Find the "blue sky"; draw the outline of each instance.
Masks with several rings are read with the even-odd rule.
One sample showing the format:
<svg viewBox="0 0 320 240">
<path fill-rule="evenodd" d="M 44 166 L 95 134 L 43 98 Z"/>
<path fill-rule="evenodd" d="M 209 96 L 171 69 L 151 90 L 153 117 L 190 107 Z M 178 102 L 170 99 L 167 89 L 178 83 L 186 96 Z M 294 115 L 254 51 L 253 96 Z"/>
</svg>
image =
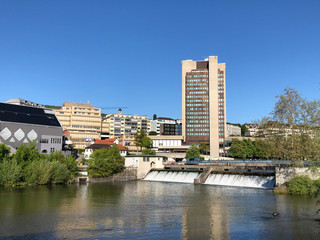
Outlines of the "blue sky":
<svg viewBox="0 0 320 240">
<path fill-rule="evenodd" d="M 89 102 L 98 107 L 110 107 L 125 106 L 124 113 L 146 115 L 150 117 L 155 113 L 163 117 L 181 118 L 181 61 L 186 59 L 201 60 L 209 56 L 218 56 L 220 62 L 226 62 L 227 122 L 242 123 L 259 119 L 271 112 L 276 100 L 275 96 L 281 94 L 286 87 L 293 87 L 304 97 L 310 100 L 319 98 L 320 82 L 320 1 L 291 1 L 250 0 L 154 1 L 150 0 L 142 1 L 110 1 L 104 0 L 84 1 L 0 0 L 0 78 L 1 88 L 0 101 L 18 97 L 43 104 L 60 105 L 67 101 L 74 102 Z M 104 109 L 105 113 L 115 112 L 117 109 Z"/>
</svg>

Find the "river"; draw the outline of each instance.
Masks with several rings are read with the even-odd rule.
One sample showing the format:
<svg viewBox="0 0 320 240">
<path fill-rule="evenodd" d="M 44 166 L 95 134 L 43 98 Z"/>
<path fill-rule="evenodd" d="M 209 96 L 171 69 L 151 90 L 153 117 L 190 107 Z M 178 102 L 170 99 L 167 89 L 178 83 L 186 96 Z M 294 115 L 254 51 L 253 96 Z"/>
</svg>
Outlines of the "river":
<svg viewBox="0 0 320 240">
<path fill-rule="evenodd" d="M 0 239 L 7 239 L 247 239 L 320 239 L 320 223 L 314 219 L 318 217 L 316 211 L 318 207 L 315 200 L 299 196 L 275 195 L 270 191 L 262 189 L 227 187 L 219 186 L 141 181 L 79 185 L 67 185 L 28 187 L 0 189 Z M 279 212 L 280 216 L 274 217 L 270 214 L 275 211 Z"/>
</svg>

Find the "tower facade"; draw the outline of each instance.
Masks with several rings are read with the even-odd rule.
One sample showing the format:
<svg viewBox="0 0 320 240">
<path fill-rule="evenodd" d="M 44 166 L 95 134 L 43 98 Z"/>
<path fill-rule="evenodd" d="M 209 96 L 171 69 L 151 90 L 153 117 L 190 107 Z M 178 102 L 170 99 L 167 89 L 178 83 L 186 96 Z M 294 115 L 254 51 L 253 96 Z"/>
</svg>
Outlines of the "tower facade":
<svg viewBox="0 0 320 240">
<path fill-rule="evenodd" d="M 182 132 L 183 138 L 186 143 L 205 143 L 210 145 L 210 156 L 215 157 L 224 156 L 226 128 L 226 94 L 225 89 L 226 68 L 224 63 L 218 63 L 218 56 L 211 56 L 202 61 L 196 61 L 188 60 L 182 61 L 182 125 L 183 127 Z"/>
</svg>

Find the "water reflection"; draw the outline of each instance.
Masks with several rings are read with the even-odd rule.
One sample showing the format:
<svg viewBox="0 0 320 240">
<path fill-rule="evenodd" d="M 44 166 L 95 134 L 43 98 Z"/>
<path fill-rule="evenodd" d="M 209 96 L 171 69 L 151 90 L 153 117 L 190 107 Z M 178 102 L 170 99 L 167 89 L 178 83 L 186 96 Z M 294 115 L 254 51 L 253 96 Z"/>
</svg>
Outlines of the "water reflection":
<svg viewBox="0 0 320 240">
<path fill-rule="evenodd" d="M 277 196 L 267 190 L 186 184 L 134 181 L 132 182 L 44 187 L 30 188 L 0 189 L 0 238 L 7 237 L 13 238 L 60 239 L 64 238 L 71 239 L 89 239 L 93 238 L 108 239 L 242 239 L 318 239 L 319 222 L 314 221 L 317 207 L 314 200 L 298 197 L 293 197 L 282 195 Z M 274 217 L 270 214 L 274 211 L 279 211 L 280 217 Z"/>
</svg>

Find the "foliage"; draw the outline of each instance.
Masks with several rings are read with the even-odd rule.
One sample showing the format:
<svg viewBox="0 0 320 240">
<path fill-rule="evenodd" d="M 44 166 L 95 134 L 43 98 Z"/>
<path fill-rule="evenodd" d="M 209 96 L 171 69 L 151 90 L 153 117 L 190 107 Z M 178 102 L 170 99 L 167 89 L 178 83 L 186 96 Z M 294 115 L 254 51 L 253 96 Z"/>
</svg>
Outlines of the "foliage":
<svg viewBox="0 0 320 240">
<path fill-rule="evenodd" d="M 112 147 L 100 149 L 93 152 L 90 157 L 89 164 L 89 169 L 88 171 L 90 176 L 99 178 L 100 177 L 107 177 L 117 173 L 123 170 L 124 166 L 124 158 L 121 156 L 119 151 L 117 145 L 113 145 Z"/>
<path fill-rule="evenodd" d="M 64 165 L 59 162 L 54 162 L 52 166 L 51 181 L 54 183 L 64 183 L 68 181 L 70 173 L 66 165 Z"/>
<path fill-rule="evenodd" d="M 17 164 L 16 160 L 6 159 L 0 163 L 0 183 L 6 186 L 10 186 L 16 184 L 19 180 L 22 174 L 22 172 L 21 167 Z"/>
<path fill-rule="evenodd" d="M 298 195 L 302 195 L 319 196 L 320 192 L 320 180 L 314 180 L 316 181 L 311 180 L 308 176 L 303 176 L 305 175 L 301 176 L 296 176 L 289 180 L 286 184 L 288 188 L 289 193 L 292 194 Z"/>
<path fill-rule="evenodd" d="M 10 148 L 9 148 L 4 144 L 1 143 L 0 146 L 0 163 L 6 158 L 8 158 L 10 153 Z"/>
<path fill-rule="evenodd" d="M 137 146 L 141 147 L 141 151 L 142 149 L 142 147 L 149 148 L 151 145 L 152 147 L 153 142 L 141 128 L 140 130 L 136 132 L 138 133 L 135 133 L 134 138 L 134 142 L 136 145 Z"/>
<path fill-rule="evenodd" d="M 200 145 L 199 149 L 201 154 L 203 154 L 207 155 L 208 154 L 210 150 L 210 146 L 208 144 L 204 143 L 200 143 Z"/>
<path fill-rule="evenodd" d="M 29 146 L 25 145 L 20 145 L 17 149 L 16 153 L 13 156 L 13 158 L 21 167 L 23 171 L 27 165 L 31 162 L 40 158 L 40 155 L 36 147 L 36 142 L 34 141 L 32 142 L 30 142 Z"/>
<path fill-rule="evenodd" d="M 157 132 L 153 131 L 150 131 L 149 134 L 149 136 L 153 136 L 157 135 Z"/>
<path fill-rule="evenodd" d="M 193 143 L 187 151 L 186 154 L 186 158 L 192 159 L 199 158 L 200 158 L 200 152 L 199 147 L 194 144 Z"/>
<path fill-rule="evenodd" d="M 156 120 L 157 118 L 157 114 L 153 114 L 153 120 Z"/>
<path fill-rule="evenodd" d="M 245 136 L 245 134 L 248 130 L 248 129 L 245 124 L 243 124 L 240 126 L 241 130 L 241 136 Z"/>
<path fill-rule="evenodd" d="M 229 152 L 229 153 L 232 157 L 237 158 L 246 159 L 247 155 L 246 152 L 246 148 L 245 150 L 244 145 L 241 140 L 237 139 L 232 139 L 231 146 Z"/>
<path fill-rule="evenodd" d="M 143 151 L 142 149 L 142 154 L 147 155 L 156 155 L 156 151 L 152 149 L 144 149 Z"/>
<path fill-rule="evenodd" d="M 265 138 L 267 145 L 269 156 L 274 159 L 288 159 L 292 160 L 293 164 L 299 164 L 299 161 L 304 160 L 310 160 L 317 161 L 320 157 L 320 135 L 319 133 L 320 113 L 319 109 L 320 105 L 320 101 L 318 100 L 309 101 L 301 97 L 296 90 L 287 87 L 282 95 L 277 96 L 278 100 L 275 105 L 270 117 L 266 117 L 261 120 L 260 126 L 260 136 Z"/>
<path fill-rule="evenodd" d="M 30 163 L 26 168 L 25 175 L 25 179 L 27 183 L 32 184 L 37 184 L 41 185 L 50 183 L 51 179 L 52 171 L 53 167 L 53 163 L 49 161 L 50 160 L 44 158 L 44 159 L 35 160 Z"/>
</svg>

